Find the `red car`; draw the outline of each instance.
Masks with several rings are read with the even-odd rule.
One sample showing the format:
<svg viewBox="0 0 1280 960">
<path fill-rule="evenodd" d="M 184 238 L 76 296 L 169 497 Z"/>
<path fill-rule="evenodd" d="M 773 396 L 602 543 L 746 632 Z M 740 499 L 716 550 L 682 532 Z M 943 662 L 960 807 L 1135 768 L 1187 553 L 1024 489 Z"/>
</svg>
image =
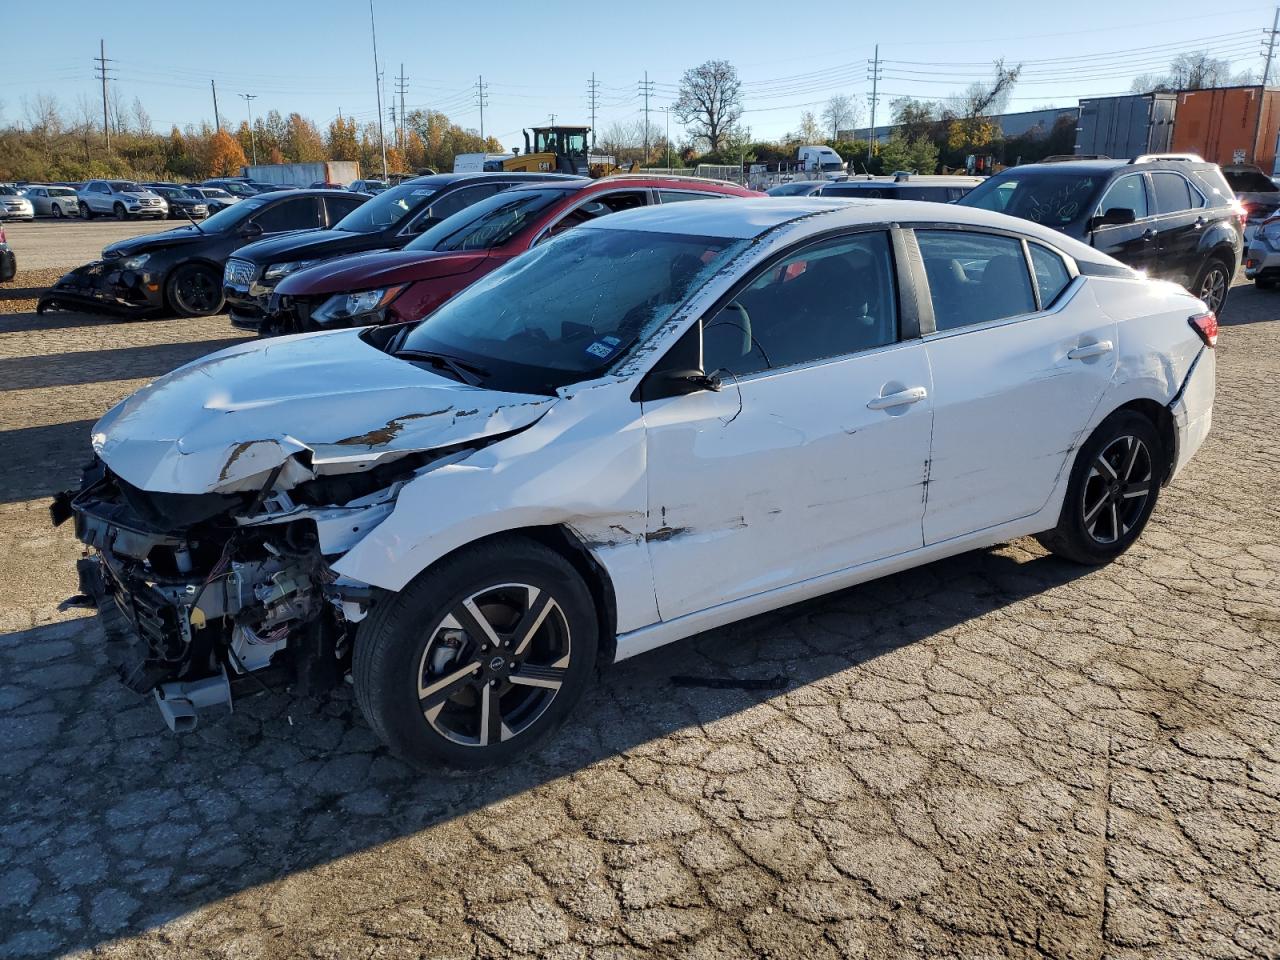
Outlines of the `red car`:
<svg viewBox="0 0 1280 960">
<path fill-rule="evenodd" d="M 479 202 L 433 226 L 401 250 L 348 256 L 292 273 L 277 285 L 260 332 L 272 334 L 418 320 L 489 272 L 531 248 L 541 240 L 603 215 L 645 205 L 722 197 L 764 197 L 759 193 L 730 183 L 690 178 L 622 175 L 596 180 L 571 180 L 516 187 Z"/>
</svg>

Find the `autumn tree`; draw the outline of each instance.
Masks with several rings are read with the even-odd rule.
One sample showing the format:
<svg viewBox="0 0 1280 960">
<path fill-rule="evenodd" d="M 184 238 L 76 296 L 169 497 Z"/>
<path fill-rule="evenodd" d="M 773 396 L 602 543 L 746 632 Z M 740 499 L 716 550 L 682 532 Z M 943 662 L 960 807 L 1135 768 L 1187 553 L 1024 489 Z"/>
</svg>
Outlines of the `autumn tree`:
<svg viewBox="0 0 1280 960">
<path fill-rule="evenodd" d="M 726 133 L 740 120 L 743 111 L 741 84 L 736 68 L 725 60 L 710 60 L 699 66 L 686 70 L 682 78 L 677 99 L 672 108 L 680 122 L 685 125 L 695 140 L 706 142 L 711 153 L 721 149 Z"/>
<path fill-rule="evenodd" d="M 220 130 L 210 138 L 207 165 L 210 175 L 215 177 L 239 175 L 241 167 L 246 164 L 245 152 L 237 141 L 224 131 Z"/>
<path fill-rule="evenodd" d="M 315 162 L 327 159 L 323 138 L 313 123 L 298 113 L 290 113 L 285 123 L 285 134 L 283 152 L 292 162 Z"/>
<path fill-rule="evenodd" d="M 823 133 L 814 114 L 810 111 L 805 111 L 801 116 L 799 132 L 799 138 L 806 144 L 813 145 L 820 144 L 823 139 Z"/>
<path fill-rule="evenodd" d="M 357 131 L 357 125 L 355 119 L 338 117 L 329 124 L 326 145 L 327 159 L 351 161 L 360 159 L 360 149 Z"/>
</svg>

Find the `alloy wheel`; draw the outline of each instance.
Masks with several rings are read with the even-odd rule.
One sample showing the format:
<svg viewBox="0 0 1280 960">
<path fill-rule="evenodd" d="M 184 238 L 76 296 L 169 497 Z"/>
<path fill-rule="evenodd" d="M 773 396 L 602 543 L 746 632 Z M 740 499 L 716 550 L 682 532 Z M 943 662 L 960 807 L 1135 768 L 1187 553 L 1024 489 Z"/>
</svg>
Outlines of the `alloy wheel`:
<svg viewBox="0 0 1280 960">
<path fill-rule="evenodd" d="M 1202 280 L 1197 295 L 1206 305 L 1211 312 L 1218 313 L 1225 299 L 1228 283 L 1228 279 L 1224 268 L 1216 264 L 1212 264 L 1207 271 Z"/>
<path fill-rule="evenodd" d="M 419 662 L 416 681 L 419 704 L 426 720 L 439 735 L 457 744 L 481 748 L 516 737 L 533 725 L 548 709 L 564 684 L 571 657 L 571 637 L 567 619 L 551 593 L 527 584 L 509 583 L 484 589 L 462 600 L 434 627 Z"/>
<path fill-rule="evenodd" d="M 1129 533 L 1140 520 L 1152 491 L 1153 463 L 1150 450 L 1142 440 L 1132 435 L 1123 435 L 1116 438 L 1100 452 L 1091 466 L 1083 487 L 1082 500 L 1082 517 L 1087 534 L 1099 544 L 1113 544 Z"/>
<path fill-rule="evenodd" d="M 218 303 L 219 292 L 207 271 L 197 269 L 186 272 L 177 282 L 175 292 L 178 305 L 184 312 L 198 314 L 211 312 Z"/>
</svg>

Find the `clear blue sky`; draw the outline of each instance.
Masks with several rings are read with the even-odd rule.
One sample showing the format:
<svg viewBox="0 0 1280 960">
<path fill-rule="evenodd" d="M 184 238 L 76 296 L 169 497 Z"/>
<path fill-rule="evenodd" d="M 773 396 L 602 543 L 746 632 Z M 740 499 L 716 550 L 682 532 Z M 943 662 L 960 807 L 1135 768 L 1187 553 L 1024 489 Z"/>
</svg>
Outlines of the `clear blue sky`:
<svg viewBox="0 0 1280 960">
<path fill-rule="evenodd" d="M 1127 91 L 1134 74 L 1160 71 L 1176 53 L 1200 48 L 1261 73 L 1263 29 L 1271 25 L 1273 6 L 1227 0 L 1222 9 L 1198 0 L 1169 0 L 1147 5 L 1084 0 L 1047 6 L 1028 2 L 788 5 L 776 2 L 695 3 L 429 2 L 374 0 L 379 52 L 389 96 L 402 62 L 408 79 L 407 106 L 440 109 L 467 128 L 480 126 L 474 86 L 480 74 L 489 85 L 484 130 L 509 145 L 519 143 L 519 130 L 555 115 L 561 122 L 588 122 L 587 83 L 594 69 L 600 88 L 597 128 L 640 118 L 639 84 L 646 70 L 654 83 L 651 122 L 660 131 L 683 70 L 710 58 L 728 59 L 738 67 L 745 86 L 746 122 L 756 137 L 773 137 L 798 127 L 800 115 L 837 93 L 867 102 L 867 63 L 877 42 L 885 62 L 880 118 L 895 95 L 942 98 L 989 74 L 995 58 L 1026 65 L 1009 110 L 1074 103 L 1080 96 Z M 213 119 L 209 79 L 217 80 L 220 113 L 237 124 L 247 113 L 241 93 L 257 94 L 255 116 L 269 109 L 304 112 L 323 127 L 340 110 L 361 120 L 376 118 L 374 72 L 367 0 L 219 1 L 215 3 L 125 2 L 104 6 L 99 0 L 68 0 L 45 16 L 9 18 L 6 37 L 28 30 L 29 43 L 7 46 L 0 56 L 0 123 L 22 119 L 24 99 L 41 92 L 54 95 L 68 114 L 82 96 L 101 107 L 92 61 L 101 35 L 126 104 L 139 97 L 159 130 Z M 1280 78 L 1280 53 L 1272 77 Z"/>
</svg>

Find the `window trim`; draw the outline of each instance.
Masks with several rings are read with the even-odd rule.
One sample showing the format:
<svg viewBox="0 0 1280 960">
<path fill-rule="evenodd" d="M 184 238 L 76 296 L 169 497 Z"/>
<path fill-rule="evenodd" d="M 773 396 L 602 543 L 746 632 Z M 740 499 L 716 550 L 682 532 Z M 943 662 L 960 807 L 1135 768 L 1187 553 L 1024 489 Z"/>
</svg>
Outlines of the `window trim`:
<svg viewBox="0 0 1280 960">
<path fill-rule="evenodd" d="M 921 299 L 930 305 L 929 330 L 921 332 L 921 340 L 930 341 L 1025 321 L 1057 312 L 1069 302 L 1081 285 L 1078 281 L 1081 274 L 1073 258 L 1047 242 L 1002 229 L 978 225 L 943 223 L 914 222 L 902 225 L 911 235 L 912 240 L 919 248 L 915 235 L 917 230 L 935 231 L 944 230 L 969 233 L 981 233 L 1020 241 L 1025 270 L 1027 270 L 1036 307 L 1033 311 L 938 331 L 932 312 L 932 298 L 927 276 L 923 268 L 923 259 L 921 254 L 918 281 Z M 1050 304 L 1042 306 L 1040 292 L 1029 250 L 1029 243 L 1035 243 L 1058 255 L 1066 266 L 1071 280 Z"/>
<path fill-rule="evenodd" d="M 633 193 L 640 192 L 646 196 L 646 201 L 641 206 L 661 205 L 653 188 L 631 186 L 593 192 L 584 197 L 580 197 L 568 207 L 562 210 L 540 228 L 529 244 L 529 249 L 537 245 L 547 238 L 551 230 L 572 213 L 588 203 L 604 197 L 623 192 Z"/>
<path fill-rule="evenodd" d="M 1140 172 L 1127 172 L 1111 181 L 1103 190 L 1092 216 L 1101 216 L 1105 211 L 1103 202 L 1112 189 L 1121 181 L 1129 177 L 1137 177 L 1142 181 L 1147 205 L 1147 216 L 1135 218 L 1135 223 L 1140 223 L 1154 218 L 1159 215 L 1153 211 L 1156 205 L 1155 200 L 1154 183 L 1149 180 L 1149 170 Z M 1128 224 L 1105 224 L 1096 229 L 1105 229 L 1109 227 L 1128 226 Z"/>
</svg>

